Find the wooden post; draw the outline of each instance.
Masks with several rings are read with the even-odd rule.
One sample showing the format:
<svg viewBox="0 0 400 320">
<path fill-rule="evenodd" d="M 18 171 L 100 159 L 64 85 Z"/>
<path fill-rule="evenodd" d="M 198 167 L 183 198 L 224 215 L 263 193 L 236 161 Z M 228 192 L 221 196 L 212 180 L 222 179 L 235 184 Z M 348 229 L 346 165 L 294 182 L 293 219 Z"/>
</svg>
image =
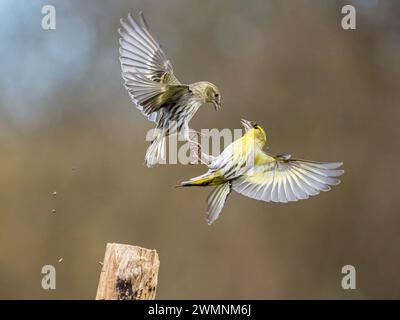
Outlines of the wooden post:
<svg viewBox="0 0 400 320">
<path fill-rule="evenodd" d="M 101 273 L 97 291 L 96 300 L 154 300 L 155 298 L 158 278 L 159 260 L 156 250 L 152 250 L 135 246 L 112 243 L 108 243 L 106 249 Z"/>
</svg>

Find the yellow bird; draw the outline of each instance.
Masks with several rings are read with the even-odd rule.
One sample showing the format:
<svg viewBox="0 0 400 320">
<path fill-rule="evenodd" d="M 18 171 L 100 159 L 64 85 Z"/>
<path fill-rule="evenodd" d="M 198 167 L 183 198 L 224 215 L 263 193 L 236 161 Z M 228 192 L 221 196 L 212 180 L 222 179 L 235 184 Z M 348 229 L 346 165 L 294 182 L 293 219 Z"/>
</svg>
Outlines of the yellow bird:
<svg viewBox="0 0 400 320">
<path fill-rule="evenodd" d="M 211 161 L 208 165 L 209 170 L 204 174 L 186 181 L 182 182 L 180 186 L 216 186 L 207 199 L 208 206 L 206 220 L 210 225 L 218 218 L 229 195 L 232 190 L 251 198 L 259 200 L 285 203 L 305 199 L 318 194 L 322 191 L 329 191 L 331 185 L 337 185 L 341 181 L 337 178 L 345 172 L 340 169 L 342 162 L 333 162 L 327 163 L 296 159 L 292 159 L 290 154 L 271 156 L 265 153 L 263 149 L 266 143 L 266 134 L 262 127 L 254 122 L 241 119 L 246 133 L 239 139 L 232 143 L 217 157 L 205 156 Z"/>
</svg>

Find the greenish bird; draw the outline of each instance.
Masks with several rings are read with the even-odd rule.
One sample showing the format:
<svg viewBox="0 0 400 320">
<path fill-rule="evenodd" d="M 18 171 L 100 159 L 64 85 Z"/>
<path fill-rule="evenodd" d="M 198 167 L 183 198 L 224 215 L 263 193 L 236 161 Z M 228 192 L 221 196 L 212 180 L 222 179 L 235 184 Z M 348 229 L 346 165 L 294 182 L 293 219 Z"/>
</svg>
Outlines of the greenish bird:
<svg viewBox="0 0 400 320">
<path fill-rule="evenodd" d="M 126 22 L 121 18 L 120 39 L 120 62 L 125 87 L 136 106 L 148 119 L 156 124 L 156 132 L 154 138 L 146 151 L 145 162 L 150 167 L 166 159 L 166 137 L 172 134 L 181 134 L 185 140 L 189 140 L 189 122 L 201 105 L 211 103 L 217 111 L 221 106 L 221 96 L 217 87 L 212 83 L 205 81 L 198 82 L 191 84 L 183 84 L 175 77 L 172 66 L 158 43 L 151 34 L 141 11 L 137 21 L 129 14 Z"/>
<path fill-rule="evenodd" d="M 318 194 L 322 191 L 329 191 L 331 185 L 336 185 L 341 182 L 337 177 L 342 175 L 344 171 L 340 169 L 342 162 L 318 162 L 298 159 L 294 159 L 288 154 L 271 156 L 263 151 L 267 141 L 264 129 L 256 123 L 242 119 L 245 132 L 243 136 L 232 143 L 217 157 L 203 154 L 202 158 L 208 161 L 208 171 L 202 175 L 181 183 L 181 186 L 216 186 L 207 199 L 207 212 L 206 221 L 211 225 L 219 216 L 230 193 L 233 190 L 245 196 L 259 200 L 285 203 L 305 199 Z M 202 154 L 201 150 L 197 152 Z"/>
</svg>

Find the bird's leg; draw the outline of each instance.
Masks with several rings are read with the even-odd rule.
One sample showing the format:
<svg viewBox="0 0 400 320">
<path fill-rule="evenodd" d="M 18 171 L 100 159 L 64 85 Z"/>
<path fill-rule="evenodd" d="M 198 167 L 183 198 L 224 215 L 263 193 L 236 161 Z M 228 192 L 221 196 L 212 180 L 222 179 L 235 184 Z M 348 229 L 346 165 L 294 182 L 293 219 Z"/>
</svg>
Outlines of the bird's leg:
<svg viewBox="0 0 400 320">
<path fill-rule="evenodd" d="M 198 138 L 200 134 L 200 133 L 194 130 L 189 129 L 187 132 L 188 137 L 187 141 L 188 141 L 191 152 L 196 158 L 196 162 L 195 163 L 191 162 L 191 164 L 194 164 L 198 162 L 202 163 L 201 154 L 201 143 L 200 143 Z"/>
</svg>

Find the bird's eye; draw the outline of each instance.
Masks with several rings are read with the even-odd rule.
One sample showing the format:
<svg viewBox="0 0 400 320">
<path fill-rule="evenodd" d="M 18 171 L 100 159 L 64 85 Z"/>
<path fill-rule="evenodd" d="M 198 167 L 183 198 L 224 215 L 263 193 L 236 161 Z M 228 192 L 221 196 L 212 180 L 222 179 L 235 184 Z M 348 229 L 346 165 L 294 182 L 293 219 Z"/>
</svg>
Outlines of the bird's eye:
<svg viewBox="0 0 400 320">
<path fill-rule="evenodd" d="M 218 98 L 220 96 L 218 95 L 220 94 L 216 93 L 214 94 L 215 98 Z"/>
</svg>

